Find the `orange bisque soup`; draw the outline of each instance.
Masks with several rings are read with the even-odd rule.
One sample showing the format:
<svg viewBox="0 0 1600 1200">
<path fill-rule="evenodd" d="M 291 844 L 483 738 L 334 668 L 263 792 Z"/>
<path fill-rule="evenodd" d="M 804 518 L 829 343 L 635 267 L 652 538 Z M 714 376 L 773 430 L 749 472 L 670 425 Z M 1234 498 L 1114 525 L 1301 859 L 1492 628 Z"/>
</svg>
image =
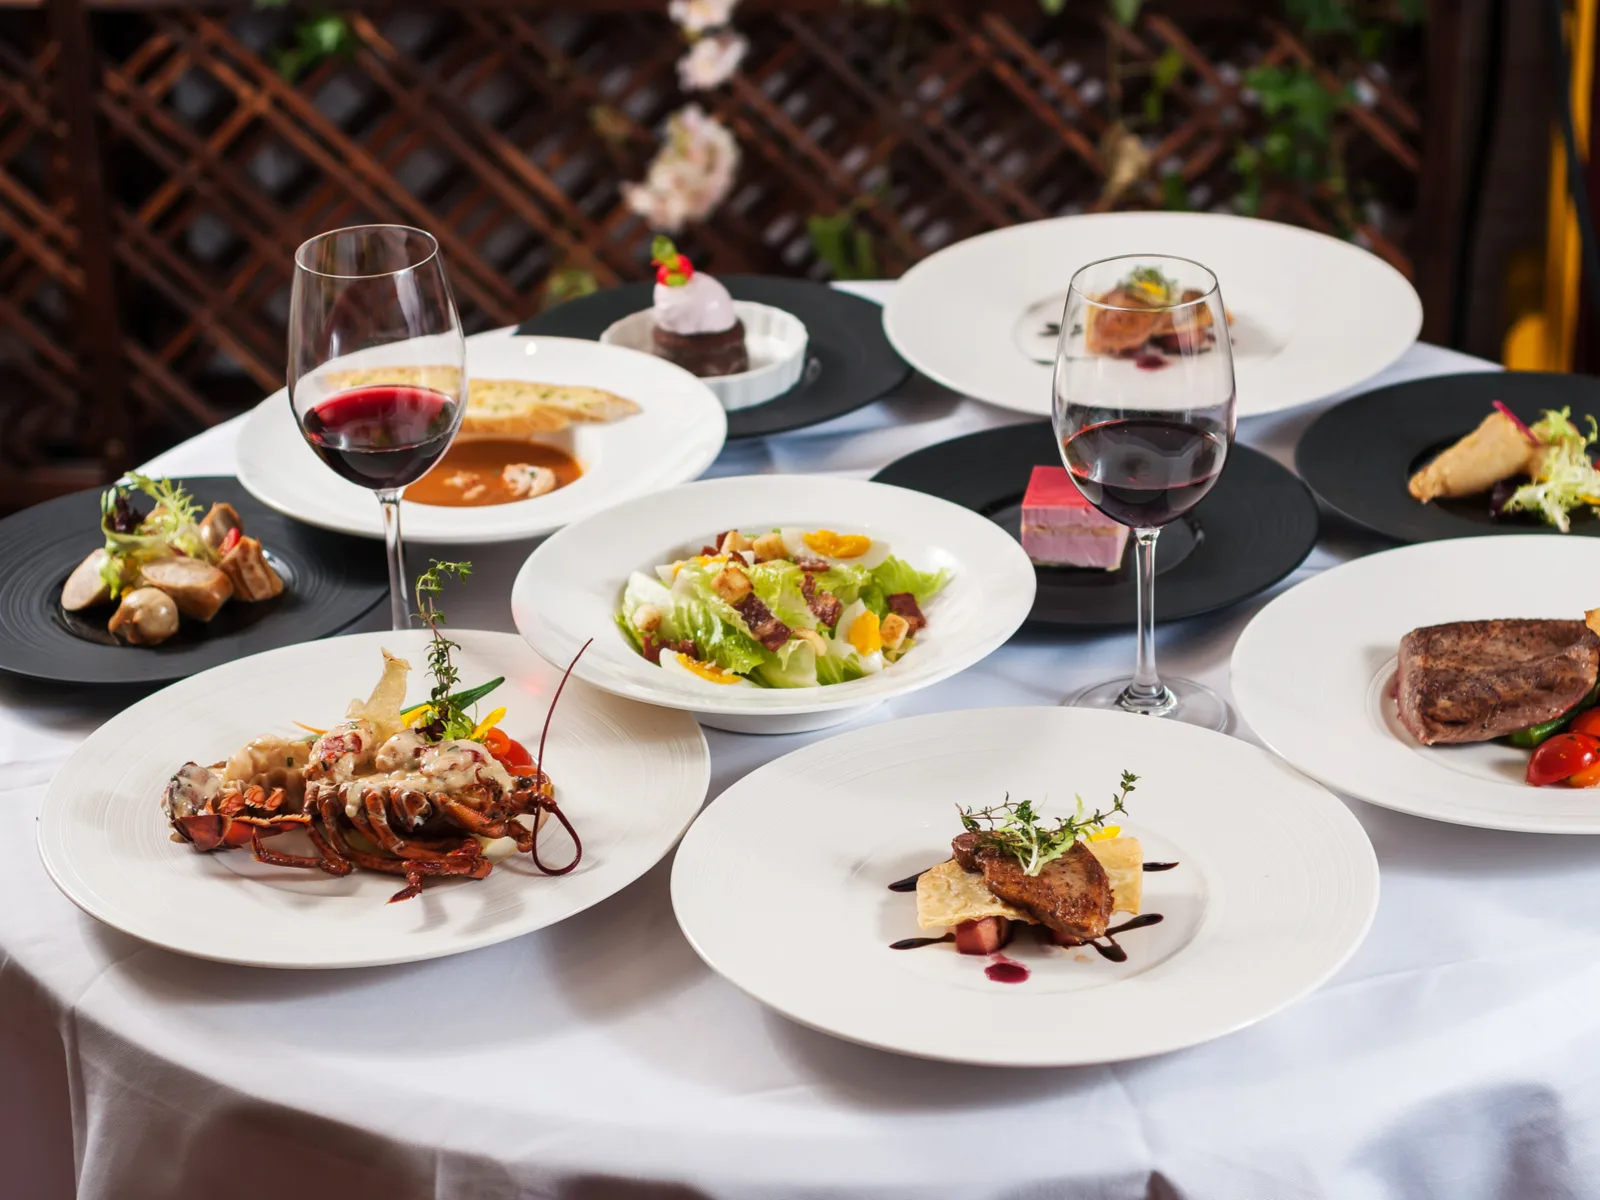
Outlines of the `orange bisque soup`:
<svg viewBox="0 0 1600 1200">
<path fill-rule="evenodd" d="M 581 476 L 583 467 L 570 455 L 556 447 L 523 439 L 507 438 L 458 439 L 430 472 L 404 489 L 403 496 L 408 501 L 427 505 L 461 507 L 496 505 L 533 498 L 566 486 Z"/>
</svg>

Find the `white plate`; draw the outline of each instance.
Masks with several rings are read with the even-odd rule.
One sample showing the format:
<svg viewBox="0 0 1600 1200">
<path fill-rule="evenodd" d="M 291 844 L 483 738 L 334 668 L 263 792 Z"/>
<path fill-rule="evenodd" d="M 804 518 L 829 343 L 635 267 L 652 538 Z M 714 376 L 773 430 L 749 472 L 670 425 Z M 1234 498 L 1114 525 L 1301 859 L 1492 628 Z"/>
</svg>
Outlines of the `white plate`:
<svg viewBox="0 0 1600 1200">
<path fill-rule="evenodd" d="M 619 696 L 694 712 L 707 724 L 743 732 L 791 732 L 837 724 L 884 700 L 924 688 L 976 663 L 1004 643 L 1028 617 L 1037 583 L 1033 566 L 1014 538 L 988 519 L 957 505 L 914 491 L 876 483 L 820 476 L 751 476 L 702 481 L 616 506 L 548 539 L 526 560 L 515 581 L 511 601 L 514 620 L 527 641 L 549 661 L 565 663 L 591 637 L 596 641 L 577 666 L 577 676 Z M 925 609 L 929 622 L 912 651 L 892 666 L 868 678 L 826 687 L 791 689 L 734 688 L 676 679 L 640 656 L 614 623 L 628 574 L 691 554 L 718 532 L 736 527 L 749 530 L 778 527 L 830 528 L 886 540 L 891 553 L 921 570 L 949 569 L 951 580 Z"/>
<path fill-rule="evenodd" d="M 1252 745 L 1189 726 L 1121 714 L 1058 707 L 987 709 L 916 717 L 852 732 L 805 747 L 753 772 L 720 795 L 688 832 L 673 863 L 672 898 L 680 926 L 701 957 L 734 985 L 793 1020 L 847 1040 L 919 1057 L 1004 1066 L 1061 1066 L 1119 1061 L 1180 1049 L 1229 1033 L 1281 1010 L 1331 977 L 1363 940 L 1377 905 L 1379 868 L 1361 825 L 1337 799 Z M 1032 969 L 1030 979 L 1014 985 L 989 981 L 984 958 L 959 955 L 948 943 L 895 952 L 889 943 L 919 934 L 913 895 L 888 891 L 885 885 L 948 858 L 958 805 L 985 806 L 1010 796 L 1043 801 L 1045 814 L 1069 812 L 1075 790 L 1090 804 L 1108 801 L 1124 768 L 1140 776 L 1123 830 L 1142 839 L 1147 860 L 1179 862 L 1173 871 L 1145 874 L 1145 911 L 1162 913 L 1164 922 L 1119 936 L 1127 962 L 1108 963 L 1088 948 L 1047 952 L 1024 930 L 1004 952 Z"/>
<path fill-rule="evenodd" d="M 1046 323 L 1059 322 L 1069 281 L 1077 269 L 1095 260 L 1126 254 L 1153 253 L 1188 257 L 1216 273 L 1233 325 L 1239 417 L 1287 409 L 1359 384 L 1392 363 L 1414 342 L 1421 326 L 1421 302 L 1409 282 L 1386 262 L 1352 244 L 1280 223 L 1214 214 L 1114 213 L 1052 219 L 1000 229 L 953 245 L 920 262 L 898 281 L 884 310 L 885 331 L 898 352 L 920 371 L 946 386 L 1002 407 L 1048 416 L 1056 336 L 1042 332 Z"/>
<path fill-rule="evenodd" d="M 754 302 L 735 300 L 732 307 L 744 326 L 749 369 L 738 374 L 704 377 L 704 381 L 729 412 L 767 402 L 789 391 L 800 379 L 807 361 L 808 334 L 805 325 L 790 312 Z M 653 354 L 654 313 L 649 308 L 630 314 L 611 324 L 601 333 L 599 341 Z"/>
<path fill-rule="evenodd" d="M 479 507 L 444 507 L 402 502 L 402 528 L 408 541 L 441 544 L 477 544 L 539 537 L 618 501 L 697 478 L 719 454 L 726 437 L 726 412 L 705 384 L 683 369 L 654 356 L 581 339 L 492 335 L 467 338 L 468 375 L 589 386 L 612 392 L 640 404 L 642 412 L 612 423 L 576 423 L 563 433 L 539 436 L 576 456 L 585 473 L 571 484 L 546 495 L 508 504 Z M 243 485 L 265 504 L 311 525 L 369 537 L 383 536 L 380 510 L 372 492 L 337 476 L 305 444 L 284 391 L 269 397 L 250 414 L 238 441 L 238 477 Z"/>
<path fill-rule="evenodd" d="M 1422 747 L 1399 725 L 1387 691 L 1402 637 L 1413 628 L 1462 620 L 1513 618 L 1581 619 L 1586 610 L 1600 604 L 1600 542 L 1587 538 L 1554 536 L 1489 536 L 1455 539 L 1401 547 L 1346 563 L 1286 591 L 1257 614 L 1237 641 L 1232 658 L 1232 689 L 1239 712 L 1264 743 L 1291 763 L 1334 789 L 1387 808 L 1462 825 L 1545 833 L 1600 834 L 1600 791 L 1525 785 L 1528 752 L 1497 742 L 1455 746 Z"/>
<path fill-rule="evenodd" d="M 427 881 L 420 897 L 388 905 L 400 881 L 392 876 L 358 871 L 344 878 L 256 863 L 247 849 L 203 855 L 173 840 L 159 802 L 166 779 L 186 761 L 214 762 L 263 732 L 297 733 L 290 721 L 335 722 L 353 697 L 369 694 L 381 671 L 380 645 L 412 662 L 411 698 L 426 697 L 424 634 L 384 632 L 329 639 L 257 655 L 195 675 L 132 706 L 91 735 L 54 778 L 39 814 L 38 843 L 47 871 L 64 893 L 85 912 L 126 933 L 179 953 L 225 962 L 286 968 L 360 967 L 426 959 L 475 949 L 543 928 L 596 904 L 643 874 L 669 851 L 703 802 L 709 779 L 709 757 L 702 732 L 684 715 L 649 709 L 569 682 L 551 725 L 545 758 L 561 804 L 585 843 L 582 863 L 567 877 L 544 877 L 521 855 L 511 855 L 483 881 Z M 466 683 L 507 676 L 490 700 L 509 709 L 503 726 L 536 753 L 540 726 L 560 675 L 511 634 L 452 630 L 461 677 Z M 571 840 L 549 821 L 539 836 L 553 863 L 567 862 Z"/>
</svg>

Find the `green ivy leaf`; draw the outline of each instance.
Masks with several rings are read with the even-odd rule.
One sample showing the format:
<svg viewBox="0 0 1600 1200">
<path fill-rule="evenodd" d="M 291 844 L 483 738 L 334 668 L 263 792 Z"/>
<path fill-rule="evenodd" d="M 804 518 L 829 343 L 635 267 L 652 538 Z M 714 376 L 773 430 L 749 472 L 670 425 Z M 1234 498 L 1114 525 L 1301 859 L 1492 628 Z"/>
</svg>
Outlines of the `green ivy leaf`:
<svg viewBox="0 0 1600 1200">
<path fill-rule="evenodd" d="M 1136 20 L 1145 0 L 1109 0 L 1109 7 L 1115 19 L 1125 26 L 1131 27 Z"/>
</svg>

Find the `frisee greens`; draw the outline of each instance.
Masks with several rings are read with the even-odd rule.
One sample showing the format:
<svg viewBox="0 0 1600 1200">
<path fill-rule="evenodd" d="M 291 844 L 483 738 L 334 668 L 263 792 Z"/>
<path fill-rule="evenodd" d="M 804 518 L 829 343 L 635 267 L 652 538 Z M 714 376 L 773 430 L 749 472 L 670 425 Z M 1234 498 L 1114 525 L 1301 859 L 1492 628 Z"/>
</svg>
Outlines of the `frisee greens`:
<svg viewBox="0 0 1600 1200">
<path fill-rule="evenodd" d="M 1078 840 L 1102 829 L 1113 815 L 1125 813 L 1125 801 L 1134 790 L 1138 777 L 1125 769 L 1122 773 L 1120 789 L 1108 810 L 1088 813 L 1080 795 L 1074 816 L 1059 819 L 1054 826 L 1046 825 L 1030 801 L 1011 802 L 1008 795 L 1005 804 L 977 810 L 958 807 L 962 824 L 967 831 L 978 833 L 986 844 L 1016 858 L 1027 875 L 1036 877 L 1046 865 L 1067 853 Z"/>
<path fill-rule="evenodd" d="M 156 479 L 132 472 L 103 494 L 101 528 L 105 538 L 106 557 L 99 571 L 114 600 L 137 584 L 142 565 L 169 556 L 175 551 L 208 563 L 216 563 L 216 555 L 205 543 L 198 526 L 199 506 L 181 485 L 170 479 Z M 129 519 L 135 515 L 128 498 L 137 491 L 155 500 L 155 507 L 129 530 Z"/>
<path fill-rule="evenodd" d="M 1589 449 L 1600 437 L 1600 427 L 1592 415 L 1587 418 L 1588 433 L 1579 429 L 1570 419 L 1570 409 L 1545 410 L 1541 419 L 1529 428 L 1544 447 L 1535 455 L 1531 482 L 1517 488 L 1503 506 L 1505 511 L 1523 511 L 1535 513 L 1564 533 L 1570 530 L 1570 511 L 1585 504 L 1600 513 L 1600 473 L 1591 461 Z"/>
</svg>

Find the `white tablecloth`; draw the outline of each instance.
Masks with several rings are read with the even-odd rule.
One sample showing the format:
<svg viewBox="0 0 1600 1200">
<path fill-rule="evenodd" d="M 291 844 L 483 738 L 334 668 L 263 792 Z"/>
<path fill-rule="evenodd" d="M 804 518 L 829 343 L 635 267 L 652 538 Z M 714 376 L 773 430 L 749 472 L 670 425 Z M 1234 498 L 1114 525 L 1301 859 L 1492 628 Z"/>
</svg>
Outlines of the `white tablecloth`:
<svg viewBox="0 0 1600 1200">
<path fill-rule="evenodd" d="M 34 817 L 48 779 L 87 733 L 130 698 L 0 682 L 0 837 L 13 849 L 0 876 L 0 1197 L 84 1197 L 603 1198 L 926 1197 L 1518 1198 L 1600 1195 L 1600 842 L 1455 829 L 1355 804 L 1383 863 L 1383 901 L 1369 941 L 1328 986 L 1284 1014 L 1202 1048 L 1119 1067 L 1035 1072 L 971 1069 L 903 1059 L 835 1041 L 769 1013 L 706 970 L 683 940 L 669 910 L 667 863 L 595 910 L 540 934 L 450 960 L 387 969 L 307 974 L 241 969 L 181 959 L 98 926 L 54 891 L 33 850 Z M 728 448 L 712 472 L 821 471 L 865 475 L 914 448 L 1016 418 L 915 380 L 897 397 L 818 429 Z M 956 707 L 1057 702 L 1067 691 L 1130 666 L 1132 637 L 1026 633 L 960 677 L 872 713 L 868 721 Z M 1260 602 L 1160 630 L 1162 664 L 1226 691 L 1230 647 Z M 470 595 L 453 602 L 456 622 L 509 630 L 508 588 L 526 545 L 478 551 Z M 750 769 L 818 735 L 766 738 L 712 733 L 713 796 Z M 157 461 L 164 472 L 227 473 L 238 423 L 205 434 Z M 1246 422 L 1240 438 L 1286 461 L 1312 409 Z M 1421 345 L 1375 383 L 1488 365 Z M 1375 544 L 1333 526 L 1296 580 Z"/>
</svg>

